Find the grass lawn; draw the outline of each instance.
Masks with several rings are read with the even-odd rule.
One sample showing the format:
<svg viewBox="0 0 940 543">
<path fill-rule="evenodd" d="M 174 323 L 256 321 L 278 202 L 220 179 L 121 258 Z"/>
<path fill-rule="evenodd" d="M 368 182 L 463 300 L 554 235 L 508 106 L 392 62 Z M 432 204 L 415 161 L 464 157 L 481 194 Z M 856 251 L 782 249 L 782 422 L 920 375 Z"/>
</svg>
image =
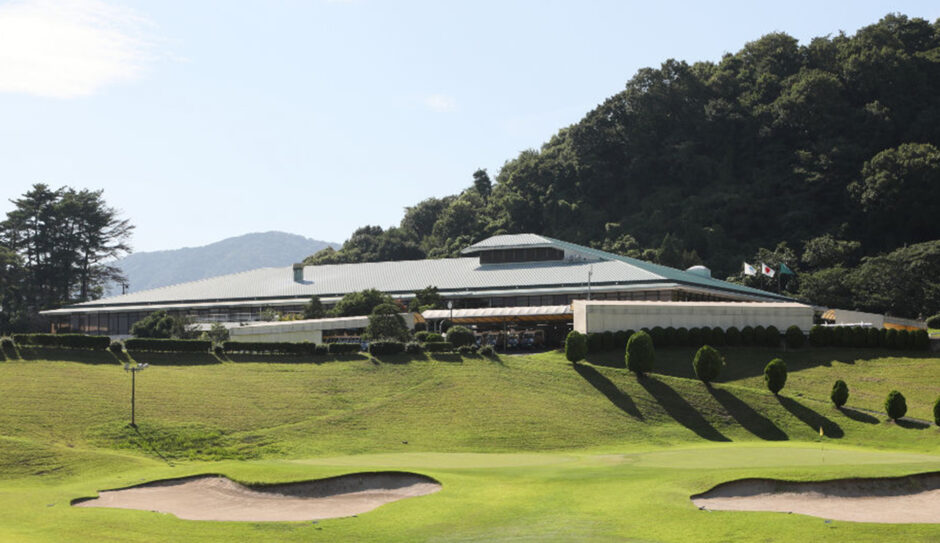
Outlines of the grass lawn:
<svg viewBox="0 0 940 543">
<path fill-rule="evenodd" d="M 359 356 L 323 363 L 274 357 L 221 362 L 209 357 L 163 356 L 147 360 L 155 365 L 138 376 L 138 431 L 127 428 L 130 379 L 110 354 L 35 351 L 0 363 L 0 541 L 333 541 L 337 540 L 534 541 L 731 541 L 938 541 L 940 524 L 896 525 L 838 522 L 797 515 L 698 511 L 688 497 L 726 480 L 747 477 L 774 477 L 806 480 L 836 477 L 895 475 L 940 470 L 940 432 L 935 426 L 899 425 L 856 412 L 836 410 L 826 402 L 832 380 L 841 377 L 850 384 L 850 406 L 878 409 L 888 386 L 906 393 L 911 416 L 926 418 L 940 389 L 940 359 L 888 353 L 826 349 L 783 354 L 792 373 L 779 399 L 764 389 L 760 370 L 778 352 L 727 348 L 728 372 L 710 390 L 691 378 L 690 351 L 664 349 L 657 353 L 657 374 L 640 380 L 623 369 L 602 366 L 618 359 L 614 353 L 590 358 L 599 364 L 569 365 L 558 352 L 491 360 L 450 356 L 412 361 L 401 358 L 375 360 Z M 221 473 L 243 482 L 280 482 L 380 469 L 410 470 L 436 477 L 444 486 L 440 493 L 393 503 L 357 517 L 298 523 L 199 522 L 151 512 L 69 507 L 71 499 L 151 480 L 203 473 Z"/>
</svg>

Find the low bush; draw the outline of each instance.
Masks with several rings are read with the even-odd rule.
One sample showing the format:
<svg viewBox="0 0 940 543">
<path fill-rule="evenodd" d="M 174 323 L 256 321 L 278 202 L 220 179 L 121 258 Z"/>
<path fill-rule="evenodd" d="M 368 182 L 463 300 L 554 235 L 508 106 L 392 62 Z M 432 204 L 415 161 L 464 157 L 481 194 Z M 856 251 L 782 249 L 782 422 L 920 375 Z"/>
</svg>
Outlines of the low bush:
<svg viewBox="0 0 940 543">
<path fill-rule="evenodd" d="M 713 327 L 709 333 L 709 344 L 717 347 L 726 345 L 726 333 L 722 328 L 718 327 Z"/>
<path fill-rule="evenodd" d="M 809 342 L 812 347 L 824 347 L 830 344 L 827 332 L 827 328 L 820 325 L 815 325 L 810 329 L 809 338 Z"/>
<path fill-rule="evenodd" d="M 333 355 L 357 353 L 361 351 L 361 345 L 358 343 L 341 343 L 337 342 L 327 344 L 328 348 L 328 353 Z"/>
<path fill-rule="evenodd" d="M 13 339 L 9 337 L 3 337 L 0 341 L 0 348 L 7 350 L 14 350 L 15 346 Z"/>
<path fill-rule="evenodd" d="M 35 347 L 47 347 L 67 349 L 76 349 L 105 350 L 109 348 L 111 341 L 109 337 L 105 336 L 78 334 L 46 334 L 39 333 L 35 334 L 14 334 L 12 338 L 15 344 L 22 346 Z"/>
<path fill-rule="evenodd" d="M 477 353 L 477 347 L 474 345 L 462 345 L 456 348 L 457 352 L 462 355 L 471 355 Z"/>
<path fill-rule="evenodd" d="M 836 380 L 833 385 L 830 397 L 833 404 L 837 407 L 841 407 L 845 405 L 849 397 L 849 390 L 847 384 L 842 380 Z"/>
<path fill-rule="evenodd" d="M 676 332 L 676 344 L 680 346 L 686 346 L 690 345 L 691 338 L 690 337 L 690 333 L 688 329 L 684 327 L 679 327 Z"/>
<path fill-rule="evenodd" d="M 181 339 L 147 338 L 130 338 L 124 341 L 124 345 L 127 351 L 158 352 L 185 352 L 190 353 L 195 352 L 204 353 L 208 353 L 212 345 L 211 341 L 203 340 Z"/>
<path fill-rule="evenodd" d="M 884 347 L 890 349 L 895 349 L 899 348 L 898 334 L 898 330 L 894 329 L 888 329 L 885 334 Z"/>
<path fill-rule="evenodd" d="M 119 354 L 123 352 L 124 348 L 123 344 L 119 341 L 115 341 L 117 340 L 111 342 L 108 348 L 112 353 Z"/>
<path fill-rule="evenodd" d="M 872 327 L 866 329 L 866 347 L 870 348 L 874 348 L 878 347 L 879 341 L 879 329 Z"/>
<path fill-rule="evenodd" d="M 901 329 L 903 330 L 898 330 L 897 341 L 897 345 L 898 349 L 906 350 L 912 348 L 912 335 L 910 331 L 905 329 Z"/>
<path fill-rule="evenodd" d="M 590 333 L 586 335 L 587 343 L 587 352 L 591 354 L 599 353 L 603 351 L 603 339 L 602 334 L 598 333 Z"/>
<path fill-rule="evenodd" d="M 626 331 L 618 331 L 613 334 L 614 345 L 614 349 L 624 349 L 629 338 L 629 337 Z"/>
<path fill-rule="evenodd" d="M 769 362 L 764 369 L 764 378 L 767 388 L 776 396 L 783 387 L 787 379 L 787 367 L 785 363 L 782 359 L 776 358 Z"/>
<path fill-rule="evenodd" d="M 879 335 L 878 340 L 878 347 L 887 348 L 887 329 L 883 328 L 878 330 Z"/>
<path fill-rule="evenodd" d="M 232 353 L 243 353 L 277 355 L 312 355 L 317 354 L 317 345 L 309 342 L 254 342 L 226 341 L 221 344 L 223 352 Z"/>
<path fill-rule="evenodd" d="M 700 347 L 705 344 L 705 339 L 703 329 L 698 327 L 694 327 L 689 330 L 689 341 L 688 345 L 694 347 Z"/>
<path fill-rule="evenodd" d="M 678 346 L 677 337 L 677 332 L 676 328 L 670 326 L 665 328 L 665 345 L 671 347 Z"/>
<path fill-rule="evenodd" d="M 765 339 L 764 345 L 773 348 L 779 348 L 781 341 L 781 334 L 779 330 L 775 326 L 771 325 L 766 328 L 764 333 Z"/>
<path fill-rule="evenodd" d="M 583 359 L 587 353 L 587 344 L 586 337 L 578 331 L 573 330 L 566 336 L 565 347 L 565 353 L 566 359 L 570 362 L 577 362 Z"/>
<path fill-rule="evenodd" d="M 425 351 L 434 353 L 439 352 L 452 352 L 454 349 L 454 345 L 447 341 L 441 341 L 437 342 L 428 342 L 424 344 Z"/>
<path fill-rule="evenodd" d="M 404 349 L 404 353 L 415 355 L 424 353 L 424 348 L 422 344 L 418 341 L 413 341 L 405 344 Z"/>
<path fill-rule="evenodd" d="M 665 329 L 660 326 L 656 326 L 651 329 L 648 334 L 652 341 L 654 348 L 662 348 L 667 346 L 666 341 Z"/>
<path fill-rule="evenodd" d="M 475 342 L 475 337 L 473 331 L 463 326 L 457 325 L 450 328 L 447 332 L 446 337 L 446 341 L 452 344 L 453 346 L 458 347 L 465 345 L 473 345 Z"/>
<path fill-rule="evenodd" d="M 655 361 L 655 355 L 654 342 L 650 335 L 642 331 L 633 335 L 628 341 L 626 347 L 625 358 L 626 368 L 638 375 L 652 371 Z"/>
<path fill-rule="evenodd" d="M 432 342 L 437 342 L 444 341 L 444 337 L 440 334 L 435 332 L 426 331 L 422 331 L 414 334 L 416 340 L 423 343 Z"/>
<path fill-rule="evenodd" d="M 906 399 L 898 390 L 892 390 L 887 396 L 884 404 L 884 408 L 886 413 L 890 419 L 896 420 L 903 417 L 907 413 Z"/>
<path fill-rule="evenodd" d="M 610 351 L 614 349 L 614 345 L 613 332 L 611 331 L 604 331 L 602 334 L 602 343 L 603 351 Z"/>
<path fill-rule="evenodd" d="M 724 360 L 719 351 L 708 345 L 702 345 L 693 357 L 693 369 L 696 377 L 706 384 L 708 384 L 718 377 L 724 364 Z"/>
<path fill-rule="evenodd" d="M 492 345 L 483 345 L 479 350 L 479 354 L 489 358 L 493 358 L 497 356 L 495 349 Z"/>
<path fill-rule="evenodd" d="M 742 345 L 749 346 L 755 344 L 755 329 L 751 326 L 744 326 L 741 330 Z"/>
<path fill-rule="evenodd" d="M 857 348 L 866 348 L 868 343 L 868 329 L 863 327 L 854 327 L 852 332 L 853 336 L 852 345 Z"/>
<path fill-rule="evenodd" d="M 925 323 L 928 328 L 933 329 L 940 329 L 940 314 L 937 314 L 926 319 Z"/>
<path fill-rule="evenodd" d="M 940 397 L 938 397 L 934 404 L 933 409 L 934 421 L 937 426 L 940 426 Z"/>
<path fill-rule="evenodd" d="M 803 348 L 806 338 L 801 329 L 797 325 L 792 325 L 786 329 L 785 340 L 788 348 L 795 349 Z"/>
<path fill-rule="evenodd" d="M 727 345 L 732 346 L 739 346 L 742 342 L 741 333 L 739 329 L 735 327 L 729 327 L 725 332 L 725 337 Z"/>
<path fill-rule="evenodd" d="M 369 351 L 370 355 L 376 356 L 400 354 L 405 351 L 405 345 L 403 342 L 395 340 L 379 340 L 377 341 L 373 341 L 369 343 Z"/>
<path fill-rule="evenodd" d="M 913 343 L 913 348 L 917 350 L 928 350 L 930 345 L 930 341 L 929 334 L 927 330 L 920 329 L 914 332 Z"/>
</svg>

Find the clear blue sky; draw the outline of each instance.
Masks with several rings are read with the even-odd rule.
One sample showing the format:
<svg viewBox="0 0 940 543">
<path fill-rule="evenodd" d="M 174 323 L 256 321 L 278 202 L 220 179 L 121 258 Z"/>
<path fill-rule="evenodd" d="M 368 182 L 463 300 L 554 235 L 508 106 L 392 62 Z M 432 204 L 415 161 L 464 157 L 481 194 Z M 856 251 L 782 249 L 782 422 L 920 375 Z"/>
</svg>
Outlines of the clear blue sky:
<svg viewBox="0 0 940 543">
<path fill-rule="evenodd" d="M 24 0 L 0 4 L 0 214 L 34 182 L 104 190 L 105 198 L 136 225 L 133 248 L 144 251 L 200 245 L 247 232 L 280 230 L 340 243 L 359 225 L 397 225 L 404 207 L 428 197 L 454 193 L 470 184 L 472 171 L 484 166 L 494 178 L 503 163 L 527 148 L 535 148 L 624 86 L 637 69 L 671 59 L 714 61 L 768 32 L 784 31 L 805 43 L 813 37 L 855 31 L 892 11 L 933 21 L 940 17 L 940 1 L 792 1 L 788 2 L 478 1 L 170 1 Z"/>
</svg>

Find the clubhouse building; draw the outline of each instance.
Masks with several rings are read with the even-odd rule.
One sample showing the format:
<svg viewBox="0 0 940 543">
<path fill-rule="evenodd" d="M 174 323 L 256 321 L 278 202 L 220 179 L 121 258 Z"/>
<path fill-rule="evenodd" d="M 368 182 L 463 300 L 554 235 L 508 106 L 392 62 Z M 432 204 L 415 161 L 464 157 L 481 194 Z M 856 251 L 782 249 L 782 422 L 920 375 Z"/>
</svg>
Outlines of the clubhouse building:
<svg viewBox="0 0 940 543">
<path fill-rule="evenodd" d="M 527 323 L 531 325 L 571 326 L 574 320 L 572 308 L 576 300 L 607 301 L 682 302 L 753 302 L 742 306 L 797 305 L 784 296 L 712 278 L 709 270 L 699 265 L 683 271 L 534 234 L 492 236 L 463 249 L 459 258 L 385 262 L 264 268 L 97 300 L 42 312 L 52 320 L 52 331 L 120 336 L 126 336 L 134 323 L 157 310 L 192 318 L 199 323 L 219 322 L 263 326 L 264 313 L 299 314 L 312 296 L 318 296 L 325 307 L 330 307 L 346 294 L 372 288 L 387 293 L 406 307 L 417 291 L 433 285 L 452 308 L 415 315 L 416 323 L 426 321 L 429 327 L 444 319 L 474 324 Z"/>
</svg>

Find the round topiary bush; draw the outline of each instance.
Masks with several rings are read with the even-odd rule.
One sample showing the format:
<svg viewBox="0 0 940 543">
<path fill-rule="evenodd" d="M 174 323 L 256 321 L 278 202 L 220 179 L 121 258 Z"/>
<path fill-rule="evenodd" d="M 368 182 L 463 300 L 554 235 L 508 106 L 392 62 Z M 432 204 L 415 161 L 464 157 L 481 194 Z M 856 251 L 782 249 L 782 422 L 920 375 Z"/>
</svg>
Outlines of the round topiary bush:
<svg viewBox="0 0 940 543">
<path fill-rule="evenodd" d="M 940 426 L 940 397 L 938 397 L 934 404 L 933 409 L 934 421 L 937 426 Z"/>
<path fill-rule="evenodd" d="M 781 333 L 775 326 L 771 325 L 766 328 L 765 333 L 765 341 L 766 346 L 773 348 L 779 348 L 781 341 Z"/>
<path fill-rule="evenodd" d="M 112 353 L 118 354 L 122 352 L 124 348 L 122 343 L 116 340 L 111 342 L 108 348 Z"/>
<path fill-rule="evenodd" d="M 639 375 L 652 371 L 655 361 L 655 352 L 654 343 L 649 334 L 641 331 L 633 335 L 627 342 L 625 354 L 625 361 L 627 369 Z"/>
<path fill-rule="evenodd" d="M 415 355 L 424 353 L 424 347 L 420 341 L 413 341 L 405 344 L 404 351 L 405 353 Z"/>
<path fill-rule="evenodd" d="M 792 325 L 786 329 L 785 340 L 788 348 L 795 349 L 802 348 L 805 344 L 806 338 L 801 329 L 797 325 Z"/>
<path fill-rule="evenodd" d="M 888 329 L 885 334 L 885 339 L 884 346 L 889 349 L 895 349 L 899 348 L 898 341 L 898 330 L 894 329 Z"/>
<path fill-rule="evenodd" d="M 684 327 L 679 327 L 676 332 L 676 344 L 680 346 L 686 346 L 690 345 L 690 333 L 688 329 Z"/>
<path fill-rule="evenodd" d="M 857 327 L 853 332 L 853 346 L 859 348 L 863 348 L 867 347 L 868 341 L 868 328 L 862 327 Z"/>
<path fill-rule="evenodd" d="M 885 401 L 884 406 L 885 411 L 890 419 L 896 420 L 904 416 L 907 412 L 906 399 L 898 390 L 892 390 L 888 395 Z"/>
<path fill-rule="evenodd" d="M 610 351 L 614 349 L 614 340 L 612 331 L 606 331 L 602 333 L 602 343 L 603 351 Z"/>
<path fill-rule="evenodd" d="M 653 342 L 654 348 L 661 348 L 666 347 L 665 331 L 664 327 L 656 326 L 649 331 L 649 335 Z"/>
<path fill-rule="evenodd" d="M 741 330 L 741 334 L 742 344 L 746 346 L 753 345 L 755 341 L 755 329 L 751 326 L 744 326 Z"/>
<path fill-rule="evenodd" d="M 922 329 L 914 332 L 913 344 L 913 348 L 917 350 L 928 350 L 930 345 L 930 341 L 928 331 Z"/>
<path fill-rule="evenodd" d="M 582 334 L 574 330 L 573 330 L 566 336 L 565 347 L 565 351 L 566 359 L 570 362 L 577 362 L 583 359 L 587 353 L 587 344 L 586 337 Z"/>
<path fill-rule="evenodd" d="M 897 343 L 897 347 L 900 349 L 905 350 L 909 349 L 912 345 L 912 336 L 909 330 L 903 329 L 905 330 L 898 330 Z"/>
<path fill-rule="evenodd" d="M 784 386 L 787 379 L 787 367 L 785 363 L 782 359 L 777 358 L 770 361 L 764 368 L 764 378 L 767 388 L 776 396 Z"/>
<path fill-rule="evenodd" d="M 476 354 L 478 350 L 476 345 L 471 344 L 469 345 L 462 345 L 456 348 L 456 349 L 459 354 L 466 355 Z"/>
<path fill-rule="evenodd" d="M 716 346 L 723 346 L 727 344 L 726 337 L 726 333 L 722 328 L 718 327 L 713 327 L 710 332 L 709 337 L 711 345 Z"/>
<path fill-rule="evenodd" d="M 599 353 L 603 351 L 603 338 L 602 334 L 598 333 L 590 333 L 586 335 L 587 345 L 587 352 L 593 354 Z"/>
<path fill-rule="evenodd" d="M 866 329 L 866 347 L 870 348 L 874 348 L 878 346 L 879 340 L 879 329 L 871 327 Z"/>
<path fill-rule="evenodd" d="M 447 330 L 446 341 L 452 344 L 455 348 L 466 345 L 473 345 L 475 342 L 475 337 L 473 332 L 464 326 L 456 325 Z"/>
<path fill-rule="evenodd" d="M 820 325 L 815 325 L 810 329 L 809 338 L 809 342 L 811 346 L 816 347 L 823 347 L 827 346 L 826 335 L 826 328 Z"/>
<path fill-rule="evenodd" d="M 676 328 L 670 326 L 670 327 L 665 328 L 665 345 L 671 347 L 678 346 L 677 337 L 677 332 Z"/>
<path fill-rule="evenodd" d="M 741 331 L 736 327 L 729 327 L 725 332 L 725 337 L 727 345 L 732 346 L 738 346 L 742 344 Z"/>
<path fill-rule="evenodd" d="M 763 326 L 759 325 L 754 328 L 754 346 L 767 346 L 767 329 Z"/>
<path fill-rule="evenodd" d="M 708 345 L 703 345 L 695 354 L 693 360 L 693 369 L 697 378 L 707 385 L 712 381 L 717 378 L 724 364 L 724 360 L 719 351 Z"/>
<path fill-rule="evenodd" d="M 830 397 L 833 404 L 838 408 L 840 408 L 846 404 L 849 396 L 849 390 L 847 384 L 842 380 L 836 380 L 833 385 Z"/>
<path fill-rule="evenodd" d="M 617 331 L 613 333 L 614 349 L 624 349 L 629 337 L 626 331 Z"/>
</svg>

